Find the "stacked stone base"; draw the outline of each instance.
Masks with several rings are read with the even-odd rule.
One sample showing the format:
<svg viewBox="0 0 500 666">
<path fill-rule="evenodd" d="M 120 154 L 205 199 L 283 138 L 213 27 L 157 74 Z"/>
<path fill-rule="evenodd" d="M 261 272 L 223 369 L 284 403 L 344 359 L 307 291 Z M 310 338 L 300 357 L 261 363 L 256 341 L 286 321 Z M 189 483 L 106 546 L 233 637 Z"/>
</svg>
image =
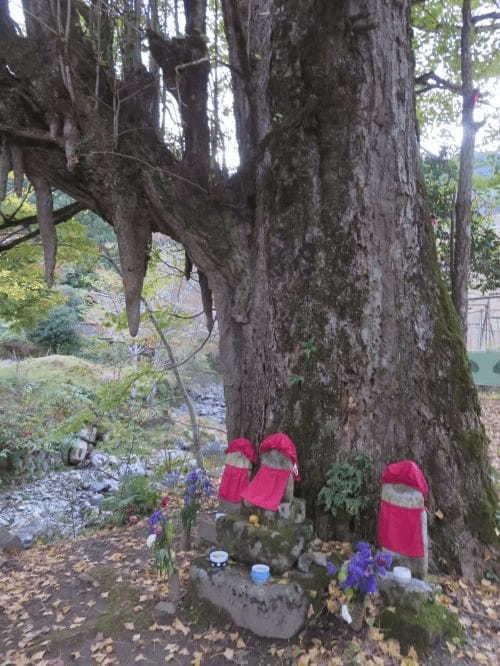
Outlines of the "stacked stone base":
<svg viewBox="0 0 500 666">
<path fill-rule="evenodd" d="M 308 593 L 296 582 L 284 584 L 276 583 L 271 580 L 261 585 L 253 583 L 250 578 L 248 568 L 230 564 L 224 569 L 212 568 L 205 558 L 200 558 L 191 565 L 191 581 L 196 595 L 201 599 L 225 611 L 236 625 L 249 630 L 259 636 L 270 638 L 289 639 L 302 629 L 305 623 L 310 602 Z"/>
</svg>

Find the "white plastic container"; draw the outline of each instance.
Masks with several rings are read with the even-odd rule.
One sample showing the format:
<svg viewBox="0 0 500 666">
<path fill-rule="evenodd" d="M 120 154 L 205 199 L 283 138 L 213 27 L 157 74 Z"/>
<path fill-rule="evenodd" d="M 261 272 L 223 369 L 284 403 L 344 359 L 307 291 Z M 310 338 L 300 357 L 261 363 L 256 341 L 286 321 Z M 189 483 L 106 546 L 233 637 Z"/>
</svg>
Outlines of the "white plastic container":
<svg viewBox="0 0 500 666">
<path fill-rule="evenodd" d="M 212 566 L 218 568 L 222 568 L 226 566 L 228 561 L 228 553 L 225 551 L 211 551 L 209 558 Z"/>
<path fill-rule="evenodd" d="M 392 572 L 397 582 L 401 584 L 406 584 L 410 582 L 412 577 L 411 571 L 409 568 L 400 566 L 395 566 Z"/>
</svg>

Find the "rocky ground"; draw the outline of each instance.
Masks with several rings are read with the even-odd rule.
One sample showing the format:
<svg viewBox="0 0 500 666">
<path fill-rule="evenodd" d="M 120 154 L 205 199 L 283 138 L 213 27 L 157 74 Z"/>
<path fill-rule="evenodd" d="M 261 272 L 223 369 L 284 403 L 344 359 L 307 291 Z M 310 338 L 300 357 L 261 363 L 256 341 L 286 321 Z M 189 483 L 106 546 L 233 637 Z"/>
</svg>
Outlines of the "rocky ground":
<svg viewBox="0 0 500 666">
<path fill-rule="evenodd" d="M 120 479 L 129 474 L 151 476 L 159 465 L 167 459 L 173 462 L 183 462 L 187 468 L 195 464 L 184 440 L 180 439 L 174 443 L 176 448 L 159 451 L 146 458 L 135 456 L 113 456 L 97 451 L 82 467 L 50 471 L 37 480 L 21 483 L 17 480 L 12 486 L 0 494 L 0 542 L 4 531 L 19 537 L 24 548 L 30 547 L 39 540 L 49 541 L 61 536 L 74 536 L 86 528 L 94 527 L 107 517 L 99 511 L 104 498 L 117 489 Z M 203 453 L 214 464 L 220 464 L 226 445 L 223 428 L 225 411 L 222 387 L 218 385 L 209 385 L 202 390 L 194 391 L 192 396 L 199 416 L 207 418 L 221 425 L 218 438 L 203 447 Z M 186 405 L 172 411 L 172 417 L 178 421 L 188 420 Z M 157 482 L 168 486 L 175 482 L 175 478 L 161 478 Z"/>
</svg>

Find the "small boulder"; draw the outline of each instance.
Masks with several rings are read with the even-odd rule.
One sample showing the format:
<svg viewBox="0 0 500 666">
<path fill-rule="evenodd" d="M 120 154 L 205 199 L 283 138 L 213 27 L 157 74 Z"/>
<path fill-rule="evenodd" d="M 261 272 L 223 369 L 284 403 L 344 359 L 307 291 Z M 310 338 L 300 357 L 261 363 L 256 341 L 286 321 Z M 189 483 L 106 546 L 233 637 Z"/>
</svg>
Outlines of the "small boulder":
<svg viewBox="0 0 500 666">
<path fill-rule="evenodd" d="M 69 464 L 73 465 L 77 465 L 82 464 L 86 457 L 88 450 L 88 443 L 82 439 L 80 439 L 73 445 L 71 447 L 68 454 L 68 460 Z"/>
<path fill-rule="evenodd" d="M 0 527 L 0 552 L 2 551 L 21 550 L 23 547 L 21 540 L 18 536 L 10 532 L 8 528 L 4 527 Z"/>
<path fill-rule="evenodd" d="M 377 577 L 377 585 L 380 593 L 389 606 L 394 606 L 409 609 L 417 613 L 422 608 L 423 604 L 431 599 L 436 590 L 431 584 L 417 578 L 412 578 L 408 583 L 402 583 L 398 581 L 392 572 L 388 572 L 386 575 Z"/>
<path fill-rule="evenodd" d="M 177 610 L 177 606 L 175 603 L 163 601 L 156 604 L 153 609 L 153 614 L 157 620 L 170 620 L 170 616 L 175 615 Z"/>
</svg>

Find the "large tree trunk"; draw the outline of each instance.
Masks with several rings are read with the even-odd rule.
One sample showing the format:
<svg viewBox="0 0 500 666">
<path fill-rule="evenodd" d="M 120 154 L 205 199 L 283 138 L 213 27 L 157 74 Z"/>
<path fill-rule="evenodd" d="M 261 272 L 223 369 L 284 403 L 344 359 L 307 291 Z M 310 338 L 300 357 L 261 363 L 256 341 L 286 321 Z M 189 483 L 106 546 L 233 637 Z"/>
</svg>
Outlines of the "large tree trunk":
<svg viewBox="0 0 500 666">
<path fill-rule="evenodd" d="M 386 463 L 405 458 L 416 460 L 429 476 L 431 488 L 431 522 L 436 563 L 450 566 L 469 565 L 476 534 L 486 535 L 491 518 L 485 493 L 487 486 L 486 441 L 480 421 L 476 392 L 469 374 L 459 324 L 440 278 L 419 175 L 407 10 L 407 3 L 369 2 L 350 16 L 349 3 L 300 2 L 289 12 L 289 3 L 275 3 L 270 17 L 258 19 L 263 6 L 254 7 L 250 57 L 262 54 L 253 67 L 253 88 L 264 91 L 257 98 L 257 142 L 265 147 L 257 158 L 254 252 L 248 299 L 247 310 L 236 318 L 225 294 L 218 301 L 230 436 L 245 435 L 256 441 L 275 430 L 287 431 L 298 444 L 303 478 L 301 489 L 317 517 L 314 501 L 329 464 L 361 452 L 370 454 L 376 466 L 375 482 Z M 440 509 L 445 515 L 443 522 L 432 520 L 433 510 Z M 252 142 L 249 132 L 242 145 Z"/>
<path fill-rule="evenodd" d="M 124 258 L 131 254 L 127 288 L 132 322 L 147 248 L 132 239 L 146 234 L 127 230 L 130 225 L 165 233 L 180 241 L 206 276 L 214 295 L 218 316 L 230 437 L 247 436 L 256 442 L 276 429 L 286 431 L 297 443 L 303 482 L 299 485 L 313 519 L 321 518 L 315 501 L 330 463 L 364 452 L 376 465 L 370 487 L 377 493 L 380 471 L 390 462 L 410 457 L 423 467 L 431 486 L 431 530 L 435 565 L 448 570 L 470 571 L 483 543 L 493 538 L 493 495 L 488 474 L 486 442 L 457 317 L 440 279 L 420 176 L 415 127 L 412 56 L 409 47 L 409 0 L 367 0 L 354 3 L 325 0 L 224 0 L 223 6 L 234 84 L 236 125 L 242 160 L 240 172 L 229 181 L 210 186 L 204 177 L 206 161 L 175 160 L 145 123 L 138 120 L 140 101 L 121 96 L 119 130 L 113 138 L 105 132 L 117 124 L 104 105 L 98 118 L 83 103 L 81 63 L 73 62 L 78 125 L 85 142 L 74 174 L 65 169 L 62 147 L 27 138 L 23 128 L 30 122 L 41 131 L 39 116 L 24 107 L 19 122 L 6 122 L 9 109 L 37 93 L 25 88 L 20 58 L 9 65 L 19 78 L 4 74 L 9 95 L 0 105 L 0 129 L 11 143 L 21 144 L 30 173 L 41 175 L 117 225 Z M 206 94 L 205 64 L 198 39 L 161 43 L 159 35 L 149 34 L 154 53 L 168 80 L 174 54 L 193 64 L 181 70 L 193 74 L 193 104 L 183 121 L 194 122 Z M 195 18 L 199 26 L 201 0 L 186 1 L 188 28 L 196 38 Z M 132 193 L 138 215 L 124 222 L 117 213 Z M 187 126 L 186 135 L 207 144 L 205 124 L 200 135 Z M 10 36 L 10 55 L 27 47 Z M 432 519 L 437 508 L 445 515 L 441 522 Z M 372 506 L 371 527 L 375 524 L 376 506 Z"/>
</svg>

